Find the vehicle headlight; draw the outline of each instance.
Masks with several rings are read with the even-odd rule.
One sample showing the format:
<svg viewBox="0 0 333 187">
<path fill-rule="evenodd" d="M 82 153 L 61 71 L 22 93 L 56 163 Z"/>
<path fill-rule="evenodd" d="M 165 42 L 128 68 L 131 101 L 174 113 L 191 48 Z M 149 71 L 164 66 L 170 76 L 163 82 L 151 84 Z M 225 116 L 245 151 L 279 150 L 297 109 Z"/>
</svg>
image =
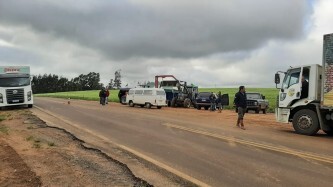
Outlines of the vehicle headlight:
<svg viewBox="0 0 333 187">
<path fill-rule="evenodd" d="M 3 103 L 3 96 L 0 92 L 0 103 Z"/>
<path fill-rule="evenodd" d="M 283 101 L 286 97 L 287 94 L 285 93 L 281 93 L 280 96 L 280 101 Z"/>
<path fill-rule="evenodd" d="M 32 92 L 30 90 L 28 93 L 27 91 L 27 97 L 29 102 L 31 100 Z"/>
</svg>

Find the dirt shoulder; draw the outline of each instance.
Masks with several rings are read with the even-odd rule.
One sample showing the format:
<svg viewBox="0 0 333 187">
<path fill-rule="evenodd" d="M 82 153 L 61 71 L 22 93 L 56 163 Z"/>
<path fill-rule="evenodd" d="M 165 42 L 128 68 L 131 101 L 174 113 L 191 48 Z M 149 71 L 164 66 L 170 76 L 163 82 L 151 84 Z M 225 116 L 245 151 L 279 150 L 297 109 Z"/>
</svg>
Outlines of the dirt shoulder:
<svg viewBox="0 0 333 187">
<path fill-rule="evenodd" d="M 104 154 L 98 150 L 85 147 L 82 142 L 64 130 L 47 126 L 45 123 L 35 116 L 28 109 L 16 109 L 14 110 L 0 111 L 0 186 L 151 186 L 147 182 L 135 176 L 126 165 Z"/>
</svg>

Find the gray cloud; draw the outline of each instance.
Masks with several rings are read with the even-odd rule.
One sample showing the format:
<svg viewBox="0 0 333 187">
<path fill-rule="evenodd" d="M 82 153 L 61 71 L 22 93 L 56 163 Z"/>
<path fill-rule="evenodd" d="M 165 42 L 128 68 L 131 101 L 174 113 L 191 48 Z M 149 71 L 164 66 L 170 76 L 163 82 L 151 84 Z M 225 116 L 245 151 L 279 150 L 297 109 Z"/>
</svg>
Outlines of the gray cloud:
<svg viewBox="0 0 333 187">
<path fill-rule="evenodd" d="M 267 0 L 245 1 L 238 0 L 228 1 L 209 0 L 200 3 L 186 0 L 179 2 L 171 2 L 163 0 L 157 2 L 153 1 L 102 1 L 88 0 L 75 2 L 62 0 L 57 2 L 37 0 L 23 1 L 1 0 L 0 5 L 0 22 L 4 24 L 29 26 L 36 31 L 49 34 L 57 38 L 62 38 L 78 44 L 98 51 L 107 58 L 121 60 L 133 58 L 195 58 L 228 52 L 253 50 L 262 46 L 268 41 L 274 39 L 286 40 L 295 39 L 300 39 L 303 35 L 304 20 L 310 13 L 306 1 L 299 0 L 295 1 L 284 0 L 280 1 Z"/>
</svg>

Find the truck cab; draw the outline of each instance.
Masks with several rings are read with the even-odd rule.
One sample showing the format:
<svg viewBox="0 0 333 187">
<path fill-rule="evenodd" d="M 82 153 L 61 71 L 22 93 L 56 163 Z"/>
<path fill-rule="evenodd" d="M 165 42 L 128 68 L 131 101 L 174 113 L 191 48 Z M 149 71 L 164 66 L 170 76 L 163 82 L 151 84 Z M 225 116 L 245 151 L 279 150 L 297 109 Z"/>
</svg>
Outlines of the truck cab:
<svg viewBox="0 0 333 187">
<path fill-rule="evenodd" d="M 30 68 L 26 66 L 1 66 L 0 69 L 0 109 L 4 107 L 10 106 L 25 105 L 29 107 L 30 109 L 33 105 L 33 98 L 31 84 L 30 72 Z"/>
</svg>

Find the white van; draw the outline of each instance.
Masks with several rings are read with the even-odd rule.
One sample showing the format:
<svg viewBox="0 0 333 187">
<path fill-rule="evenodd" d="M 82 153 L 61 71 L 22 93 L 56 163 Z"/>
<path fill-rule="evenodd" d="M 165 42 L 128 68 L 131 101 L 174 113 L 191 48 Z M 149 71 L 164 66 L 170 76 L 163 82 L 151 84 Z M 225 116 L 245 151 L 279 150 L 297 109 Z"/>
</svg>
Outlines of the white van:
<svg viewBox="0 0 333 187">
<path fill-rule="evenodd" d="M 159 110 L 160 108 L 161 110 L 162 106 L 167 106 L 166 99 L 166 94 L 164 90 L 165 89 L 159 88 L 132 88 L 134 89 L 130 89 L 126 98 L 126 102 L 129 106 L 133 107 L 136 105 L 138 105 L 142 107 L 146 106 L 146 108 L 151 108 L 152 106 L 156 106 Z"/>
</svg>

